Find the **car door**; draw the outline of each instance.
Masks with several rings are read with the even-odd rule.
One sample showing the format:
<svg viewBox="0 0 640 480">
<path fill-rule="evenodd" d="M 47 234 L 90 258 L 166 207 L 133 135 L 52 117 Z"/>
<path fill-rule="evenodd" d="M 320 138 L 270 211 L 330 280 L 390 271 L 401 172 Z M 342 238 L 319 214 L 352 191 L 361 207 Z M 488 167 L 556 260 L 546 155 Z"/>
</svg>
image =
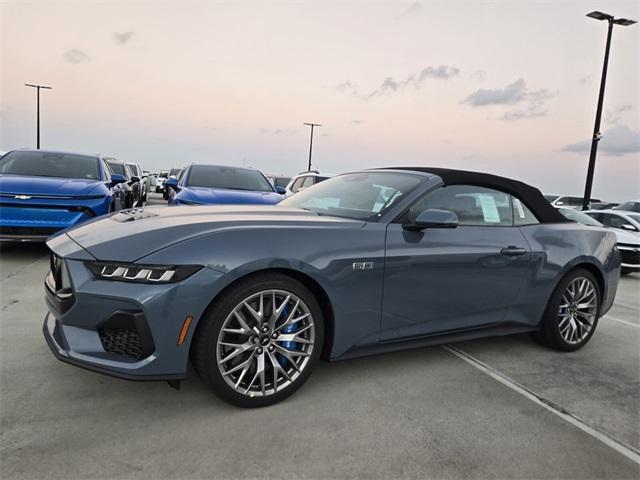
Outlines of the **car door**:
<svg viewBox="0 0 640 480">
<path fill-rule="evenodd" d="M 387 232 L 381 331 L 381 341 L 424 336 L 447 332 L 481 327 L 499 323 L 503 320 L 530 269 L 530 248 L 513 219 L 513 200 L 510 195 L 486 188 L 466 185 L 452 185 L 437 188 L 416 201 L 397 221 L 388 225 Z M 428 208 L 453 211 L 459 218 L 458 228 L 430 228 L 417 232 L 404 229 L 403 224 L 415 219 L 420 212 Z"/>
</svg>

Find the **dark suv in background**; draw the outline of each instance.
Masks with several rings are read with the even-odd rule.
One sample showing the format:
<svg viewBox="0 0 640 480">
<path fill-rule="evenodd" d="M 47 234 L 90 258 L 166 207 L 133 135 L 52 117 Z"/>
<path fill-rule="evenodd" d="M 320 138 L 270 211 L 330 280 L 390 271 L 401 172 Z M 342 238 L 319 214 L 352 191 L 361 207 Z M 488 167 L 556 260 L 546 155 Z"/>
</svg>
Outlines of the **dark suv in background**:
<svg viewBox="0 0 640 480">
<path fill-rule="evenodd" d="M 125 197 L 125 208 L 130 208 L 141 205 L 141 190 L 140 179 L 138 176 L 134 175 L 129 166 L 123 161 L 118 160 L 114 158 L 105 158 L 107 164 L 112 174 L 122 175 L 127 180 L 124 182 L 119 184 L 118 187 L 122 190 Z"/>
</svg>

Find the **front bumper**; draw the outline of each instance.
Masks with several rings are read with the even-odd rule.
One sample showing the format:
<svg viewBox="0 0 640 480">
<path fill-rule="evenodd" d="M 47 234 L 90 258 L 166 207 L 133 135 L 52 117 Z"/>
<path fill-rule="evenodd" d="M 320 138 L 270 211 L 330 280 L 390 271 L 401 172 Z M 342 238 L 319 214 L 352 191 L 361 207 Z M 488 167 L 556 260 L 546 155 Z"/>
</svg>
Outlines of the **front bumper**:
<svg viewBox="0 0 640 480">
<path fill-rule="evenodd" d="M 628 270 L 636 270 L 640 271 L 640 245 L 624 244 L 618 243 L 617 246 L 621 256 L 621 267 Z"/>
<path fill-rule="evenodd" d="M 0 241 L 31 241 L 40 242 L 44 241 L 50 236 L 62 230 L 92 219 L 108 211 L 110 202 L 108 196 L 80 201 L 69 199 L 62 199 L 56 200 L 37 198 L 21 202 L 3 199 L 0 203 Z"/>
<path fill-rule="evenodd" d="M 215 282 L 222 274 L 209 268 L 204 268 L 185 280 L 173 284 L 147 285 L 94 279 L 83 261 L 66 258 L 64 263 L 73 287 L 66 290 L 64 296 L 54 291 L 45 283 L 46 300 L 49 311 L 44 319 L 43 332 L 46 341 L 55 356 L 61 361 L 93 371 L 129 380 L 182 380 L 186 374 L 191 339 L 200 317 L 213 297 L 207 297 L 203 292 L 215 294 Z M 177 341 L 186 316 L 194 317 L 185 340 L 180 346 Z"/>
</svg>

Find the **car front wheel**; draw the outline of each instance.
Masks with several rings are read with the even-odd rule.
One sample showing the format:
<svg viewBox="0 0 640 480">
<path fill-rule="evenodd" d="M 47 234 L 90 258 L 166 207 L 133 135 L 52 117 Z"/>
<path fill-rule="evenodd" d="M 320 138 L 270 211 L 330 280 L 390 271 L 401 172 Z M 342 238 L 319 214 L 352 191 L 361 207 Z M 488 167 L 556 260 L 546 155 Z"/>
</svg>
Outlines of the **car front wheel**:
<svg viewBox="0 0 640 480">
<path fill-rule="evenodd" d="M 557 350 L 566 351 L 573 351 L 579 349 L 587 343 L 596 329 L 600 309 L 601 295 L 596 279 L 591 272 L 583 269 L 576 269 L 566 275 L 561 281 L 552 295 L 543 318 L 541 331 L 536 336 L 546 345 Z"/>
<path fill-rule="evenodd" d="M 279 274 L 260 274 L 242 281 L 220 296 L 203 317 L 196 333 L 193 349 L 193 362 L 199 374 L 215 393 L 228 402 L 243 407 L 260 407 L 277 403 L 295 392 L 307 380 L 318 361 L 323 343 L 324 323 L 321 310 L 313 294 L 301 283 L 289 277 Z"/>
</svg>

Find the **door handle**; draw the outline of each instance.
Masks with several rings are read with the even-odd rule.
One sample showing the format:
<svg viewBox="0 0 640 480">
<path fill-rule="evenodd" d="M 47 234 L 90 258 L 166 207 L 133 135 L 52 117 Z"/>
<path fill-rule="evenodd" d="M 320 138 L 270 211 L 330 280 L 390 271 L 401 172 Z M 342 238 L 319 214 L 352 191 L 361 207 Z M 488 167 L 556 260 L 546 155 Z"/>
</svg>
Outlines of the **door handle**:
<svg viewBox="0 0 640 480">
<path fill-rule="evenodd" d="M 526 249 L 513 246 L 510 246 L 505 248 L 501 249 L 500 253 L 504 256 L 521 256 L 526 254 L 527 253 Z"/>
</svg>

